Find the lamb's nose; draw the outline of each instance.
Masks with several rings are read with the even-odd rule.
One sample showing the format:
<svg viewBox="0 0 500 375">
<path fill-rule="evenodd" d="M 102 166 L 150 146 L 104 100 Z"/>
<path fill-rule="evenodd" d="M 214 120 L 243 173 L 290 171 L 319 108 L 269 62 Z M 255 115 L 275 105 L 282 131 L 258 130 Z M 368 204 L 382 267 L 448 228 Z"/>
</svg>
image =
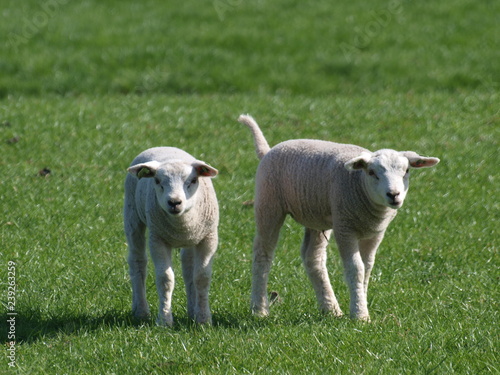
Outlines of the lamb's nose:
<svg viewBox="0 0 500 375">
<path fill-rule="evenodd" d="M 180 205 L 181 205 L 182 201 L 173 199 L 167 201 L 168 204 L 171 208 L 175 208 Z"/>
<path fill-rule="evenodd" d="M 395 201 L 396 197 L 400 195 L 400 193 L 398 192 L 388 192 L 386 195 L 393 201 Z"/>
</svg>

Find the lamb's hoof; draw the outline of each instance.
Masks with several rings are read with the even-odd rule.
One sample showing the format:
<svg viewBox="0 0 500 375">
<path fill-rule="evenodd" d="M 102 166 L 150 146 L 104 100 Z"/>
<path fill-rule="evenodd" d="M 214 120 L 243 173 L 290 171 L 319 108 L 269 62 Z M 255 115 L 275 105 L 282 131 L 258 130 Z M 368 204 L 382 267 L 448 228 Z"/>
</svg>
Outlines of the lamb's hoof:
<svg viewBox="0 0 500 375">
<path fill-rule="evenodd" d="M 338 304 L 339 303 L 335 304 L 325 304 L 321 306 L 320 307 L 321 312 L 327 315 L 332 316 L 338 318 L 342 317 L 344 315 Z"/>
<path fill-rule="evenodd" d="M 356 320 L 360 322 L 366 323 L 370 323 L 371 321 L 370 316 L 368 315 L 359 315 L 355 316 L 351 316 L 351 319 Z"/>
<path fill-rule="evenodd" d="M 208 319 L 210 320 L 206 320 L 200 321 L 196 320 L 196 323 L 200 325 L 207 326 L 211 326 L 213 325 L 212 320 L 213 319 Z"/>
<path fill-rule="evenodd" d="M 343 312 L 340 310 L 333 310 L 329 309 L 331 310 L 323 310 L 323 313 L 329 316 L 331 316 L 335 318 L 340 318 L 344 316 Z"/>
<path fill-rule="evenodd" d="M 173 319 L 172 315 L 165 316 L 159 315 L 156 321 L 157 326 L 164 327 L 172 327 L 173 325 Z"/>
<path fill-rule="evenodd" d="M 139 311 L 137 310 L 133 310 L 132 313 L 133 318 L 140 321 L 146 321 L 151 319 L 151 315 L 149 311 L 150 310 L 143 310 Z"/>
<path fill-rule="evenodd" d="M 196 323 L 202 325 L 208 325 L 206 326 L 212 325 L 212 316 L 210 315 L 197 315 L 194 320 L 195 320 Z"/>
<path fill-rule="evenodd" d="M 265 309 L 258 309 L 252 308 L 252 312 L 253 316 L 257 317 L 258 318 L 265 318 L 269 316 L 269 310 Z"/>
</svg>

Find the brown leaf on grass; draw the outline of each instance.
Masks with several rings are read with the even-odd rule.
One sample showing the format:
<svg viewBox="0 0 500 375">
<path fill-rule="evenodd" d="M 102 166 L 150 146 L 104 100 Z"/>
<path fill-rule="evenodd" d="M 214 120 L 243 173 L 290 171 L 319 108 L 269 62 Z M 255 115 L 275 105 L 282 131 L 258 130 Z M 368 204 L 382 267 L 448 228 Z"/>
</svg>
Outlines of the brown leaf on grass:
<svg viewBox="0 0 500 375">
<path fill-rule="evenodd" d="M 269 301 L 270 305 L 277 304 L 275 303 L 280 303 L 282 302 L 282 298 L 279 295 L 277 291 L 272 291 L 270 294 Z"/>
</svg>

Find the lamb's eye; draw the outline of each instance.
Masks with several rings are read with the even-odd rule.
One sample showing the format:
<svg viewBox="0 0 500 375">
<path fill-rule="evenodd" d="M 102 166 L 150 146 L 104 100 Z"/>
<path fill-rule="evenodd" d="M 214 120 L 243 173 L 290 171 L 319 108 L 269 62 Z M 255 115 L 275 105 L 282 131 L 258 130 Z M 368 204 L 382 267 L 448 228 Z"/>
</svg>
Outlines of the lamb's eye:
<svg viewBox="0 0 500 375">
<path fill-rule="evenodd" d="M 160 180 L 156 178 L 154 180 L 157 185 L 161 184 L 160 183 Z"/>
<path fill-rule="evenodd" d="M 379 179 L 377 175 L 374 170 L 370 169 L 368 172 L 369 176 L 373 177 L 378 180 Z"/>
<path fill-rule="evenodd" d="M 197 178 L 193 178 L 190 183 L 190 185 L 196 184 L 198 181 L 198 179 Z"/>
</svg>

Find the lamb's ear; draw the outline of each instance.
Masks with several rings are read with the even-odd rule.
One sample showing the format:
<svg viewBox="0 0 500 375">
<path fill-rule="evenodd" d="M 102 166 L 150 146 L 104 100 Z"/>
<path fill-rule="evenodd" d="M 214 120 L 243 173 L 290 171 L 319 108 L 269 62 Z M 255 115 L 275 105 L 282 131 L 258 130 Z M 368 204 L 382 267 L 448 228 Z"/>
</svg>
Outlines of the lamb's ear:
<svg viewBox="0 0 500 375">
<path fill-rule="evenodd" d="M 149 161 L 151 162 L 142 163 L 135 165 L 132 166 L 128 168 L 128 172 L 140 179 L 143 178 L 150 178 L 155 176 L 158 169 L 161 164 L 162 163 L 160 163 L 156 161 Z"/>
<path fill-rule="evenodd" d="M 400 153 L 409 160 L 409 163 L 412 168 L 432 167 L 439 163 L 440 159 L 433 157 L 427 157 L 421 156 L 416 153 L 412 151 L 404 151 Z"/>
<path fill-rule="evenodd" d="M 370 160 L 372 157 L 371 153 L 366 152 L 362 152 L 360 156 L 354 158 L 346 162 L 344 165 L 345 168 L 350 171 L 357 170 L 366 169 Z"/>
<path fill-rule="evenodd" d="M 214 168 L 206 163 L 202 161 L 196 160 L 198 161 L 193 162 L 192 165 L 195 170 L 200 177 L 214 177 L 218 174 L 218 170 Z"/>
</svg>

